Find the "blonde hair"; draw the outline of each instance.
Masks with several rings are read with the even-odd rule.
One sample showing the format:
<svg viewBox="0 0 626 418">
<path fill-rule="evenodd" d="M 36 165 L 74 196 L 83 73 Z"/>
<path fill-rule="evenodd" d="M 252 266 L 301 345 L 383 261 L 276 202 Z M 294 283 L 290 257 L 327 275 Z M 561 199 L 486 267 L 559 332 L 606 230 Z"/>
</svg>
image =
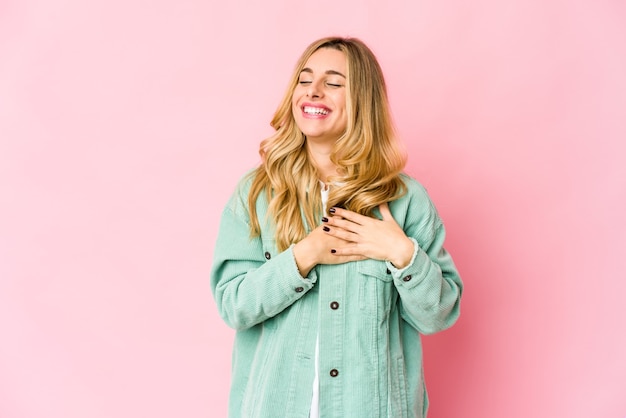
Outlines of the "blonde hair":
<svg viewBox="0 0 626 418">
<path fill-rule="evenodd" d="M 390 113 L 385 83 L 381 67 L 372 51 L 358 38 L 326 37 L 311 43 L 299 58 L 287 90 L 271 122 L 276 132 L 260 144 L 261 165 L 251 173 L 253 179 L 248 199 L 251 222 L 250 226 L 251 236 L 260 236 L 260 225 L 255 205 L 260 194 L 264 192 L 269 203 L 268 214 L 275 226 L 275 236 L 277 247 L 281 251 L 304 238 L 309 231 L 319 224 L 322 213 L 319 176 L 305 146 L 306 138 L 296 124 L 292 111 L 292 96 L 298 82 L 300 73 L 313 53 L 322 48 L 332 48 L 344 52 L 347 63 L 346 101 L 347 123 L 346 131 L 336 142 L 330 158 L 337 168 L 340 175 L 327 179 L 340 186 L 330 188 L 328 207 L 338 206 L 369 216 L 378 205 L 398 198 L 406 191 L 400 176 L 406 162 L 406 154 L 397 141 Z"/>
</svg>

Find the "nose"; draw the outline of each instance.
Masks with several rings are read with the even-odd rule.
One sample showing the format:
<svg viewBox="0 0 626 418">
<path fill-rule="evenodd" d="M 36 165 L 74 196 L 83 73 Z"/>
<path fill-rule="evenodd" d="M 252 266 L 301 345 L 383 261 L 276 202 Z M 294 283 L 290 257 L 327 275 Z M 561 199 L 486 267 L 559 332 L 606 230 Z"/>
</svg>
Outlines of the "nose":
<svg viewBox="0 0 626 418">
<path fill-rule="evenodd" d="M 321 89 L 319 89 L 318 83 L 312 82 L 308 87 L 306 91 L 306 95 L 309 97 L 313 98 L 317 98 L 321 97 Z"/>
</svg>

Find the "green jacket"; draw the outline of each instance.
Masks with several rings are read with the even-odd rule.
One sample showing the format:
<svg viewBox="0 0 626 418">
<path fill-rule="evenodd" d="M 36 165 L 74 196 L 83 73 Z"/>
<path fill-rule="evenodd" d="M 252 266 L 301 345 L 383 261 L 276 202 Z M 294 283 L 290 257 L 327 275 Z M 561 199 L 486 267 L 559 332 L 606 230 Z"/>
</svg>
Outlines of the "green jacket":
<svg viewBox="0 0 626 418">
<path fill-rule="evenodd" d="M 261 237 L 250 238 L 247 196 L 251 180 L 243 178 L 223 211 L 211 272 L 211 288 L 220 314 L 228 326 L 237 330 L 233 350 L 229 418 L 308 418 L 313 385 L 316 338 L 319 332 L 319 392 L 321 418 L 382 418 L 425 417 L 428 405 L 423 376 L 421 334 L 429 334 L 449 328 L 458 318 L 462 283 L 451 257 L 443 247 L 445 232 L 441 219 L 423 187 L 411 177 L 403 176 L 408 194 L 389 204 L 392 215 L 405 232 L 417 245 L 412 261 L 406 268 L 398 270 L 391 263 L 371 259 L 336 265 L 318 265 L 304 278 L 299 275 L 291 247 L 281 253 L 276 250 L 272 225 L 266 221 L 267 201 L 262 193 L 256 205 L 262 228 Z"/>
</svg>

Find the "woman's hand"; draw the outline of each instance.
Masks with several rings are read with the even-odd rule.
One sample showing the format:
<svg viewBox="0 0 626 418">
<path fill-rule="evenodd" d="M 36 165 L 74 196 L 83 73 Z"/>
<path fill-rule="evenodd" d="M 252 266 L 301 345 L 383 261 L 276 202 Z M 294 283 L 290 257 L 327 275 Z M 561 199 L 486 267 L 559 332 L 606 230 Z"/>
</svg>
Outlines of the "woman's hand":
<svg viewBox="0 0 626 418">
<path fill-rule="evenodd" d="M 397 268 L 403 268 L 410 262 L 414 252 L 414 244 L 407 236 L 392 216 L 387 203 L 379 205 L 382 220 L 358 214 L 354 212 L 339 208 L 333 208 L 329 211 L 333 214 L 323 222 L 323 232 L 329 236 L 339 239 L 343 245 L 339 245 L 329 248 L 334 257 L 351 257 L 358 256 L 366 258 L 389 261 Z"/>
<path fill-rule="evenodd" d="M 343 255 L 331 252 L 334 250 L 338 251 L 351 244 L 340 238 L 334 237 L 323 230 L 325 223 L 314 229 L 309 235 L 295 245 L 293 251 L 297 266 L 302 276 L 306 277 L 311 269 L 318 264 L 339 264 L 351 261 L 363 260 L 368 257 L 357 254 L 347 254 Z"/>
</svg>

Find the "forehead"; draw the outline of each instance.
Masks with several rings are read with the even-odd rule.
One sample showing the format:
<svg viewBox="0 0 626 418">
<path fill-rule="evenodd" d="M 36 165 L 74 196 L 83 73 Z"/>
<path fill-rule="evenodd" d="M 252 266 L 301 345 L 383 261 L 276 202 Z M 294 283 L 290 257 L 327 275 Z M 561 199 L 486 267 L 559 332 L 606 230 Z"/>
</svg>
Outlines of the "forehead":
<svg viewBox="0 0 626 418">
<path fill-rule="evenodd" d="M 310 70 L 315 73 L 318 72 L 323 73 L 330 70 L 346 74 L 346 67 L 347 63 L 345 53 L 339 50 L 331 48 L 321 48 L 313 53 L 306 62 L 304 68 Z"/>
</svg>

